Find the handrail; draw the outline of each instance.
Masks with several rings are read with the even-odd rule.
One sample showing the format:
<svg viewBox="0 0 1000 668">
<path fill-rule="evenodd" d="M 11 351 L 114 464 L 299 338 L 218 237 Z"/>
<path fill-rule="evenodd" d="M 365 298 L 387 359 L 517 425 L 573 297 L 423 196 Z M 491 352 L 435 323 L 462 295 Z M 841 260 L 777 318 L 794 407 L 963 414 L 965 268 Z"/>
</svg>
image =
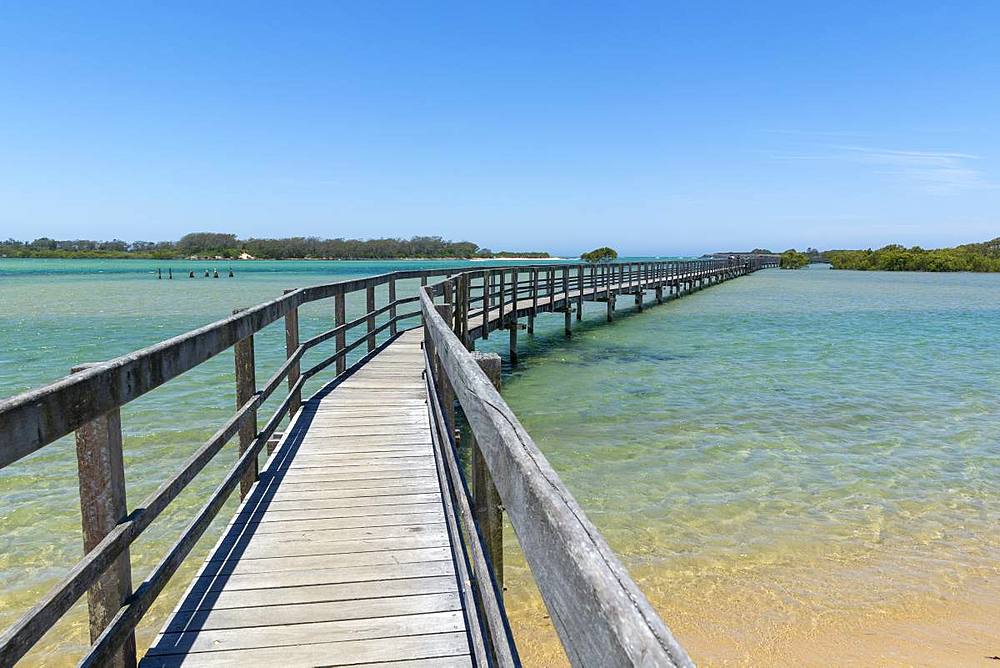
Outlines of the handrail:
<svg viewBox="0 0 1000 668">
<path fill-rule="evenodd" d="M 567 265 L 548 267 L 542 275 L 532 270 L 527 286 L 519 285 L 518 275 L 524 268 L 469 270 L 423 289 L 420 295 L 427 355 L 428 388 L 448 388 L 431 397 L 433 406 L 453 412 L 452 402 L 457 399 L 497 494 L 517 536 L 524 555 L 570 661 L 575 666 L 640 665 L 657 666 L 694 666 L 686 653 L 569 492 L 469 351 L 475 334 L 485 339 L 491 329 L 510 328 L 513 359 L 518 316 L 533 318 L 543 300 L 547 311 L 564 311 L 569 334 L 571 300 L 581 309 L 586 290 L 589 298 L 597 298 L 605 287 L 610 317 L 615 293 L 633 290 L 639 306 L 645 289 L 655 289 L 659 301 L 664 285 L 720 280 L 774 264 L 753 258 L 749 262 L 716 260 L 693 263 L 630 263 L 590 267 Z M 468 532 L 473 566 L 483 553 L 481 526 Z M 493 642 L 503 647 L 504 635 L 491 628 Z M 493 583 L 478 583 L 487 600 Z M 452 490 L 467 504 L 468 491 Z M 480 281 L 481 296 L 475 297 L 474 281 Z M 445 305 L 435 304 L 435 297 L 444 297 Z M 442 421 L 454 426 L 454 417 Z"/>
<path fill-rule="evenodd" d="M 103 660 L 119 649 L 241 479 L 256 469 L 256 459 L 283 419 L 293 413 L 306 380 L 361 345 L 398 324 L 421 316 L 419 311 L 395 314 L 396 307 L 419 300 L 417 296 L 395 299 L 339 326 L 299 344 L 296 309 L 303 304 L 332 297 L 342 302 L 347 294 L 389 283 L 391 296 L 395 297 L 395 281 L 456 274 L 458 267 L 386 273 L 378 276 L 292 290 L 278 298 L 171 339 L 88 368 L 50 384 L 0 401 L 0 469 L 9 465 L 174 378 L 238 343 L 249 342 L 252 360 L 252 335 L 285 316 L 286 335 L 295 334 L 288 342 L 286 359 L 260 389 L 255 389 L 223 426 L 185 461 L 180 470 L 126 515 L 112 518 L 110 525 L 97 530 L 103 536 L 45 596 L 0 636 L 0 665 L 11 665 L 24 655 L 82 596 L 107 578 L 110 567 L 127 556 L 127 549 L 236 434 L 252 425 L 253 440 L 240 450 L 239 459 L 160 564 L 127 600 L 102 601 L 103 607 L 111 606 L 112 618 L 100 618 L 95 629 L 95 607 L 91 606 L 91 640 L 96 642 L 84 663 Z M 292 377 L 305 354 L 320 343 L 367 324 L 360 338 L 345 344 L 318 365 Z M 256 412 L 287 378 L 289 383 L 288 393 L 262 430 L 256 429 Z M 391 312 L 387 322 L 374 326 L 375 317 Z M 121 457 L 121 439 L 111 455 Z M 109 490 L 125 497 L 124 490 Z"/>
<path fill-rule="evenodd" d="M 463 346 L 526 313 L 536 314 L 539 297 L 550 300 L 547 310 L 556 310 L 560 300 L 569 326 L 570 290 L 577 289 L 576 302 L 581 308 L 585 289 L 595 299 L 603 289 L 610 304 L 617 292 L 649 283 L 650 278 L 681 280 L 733 270 L 733 262 L 711 260 L 694 263 L 626 263 L 586 269 L 581 265 L 526 265 L 399 271 L 366 278 L 290 290 L 285 295 L 184 334 L 88 368 L 50 384 L 0 401 L 0 470 L 76 430 L 79 448 L 82 431 L 131 401 L 232 347 L 236 350 L 239 404 L 234 415 L 186 460 L 179 471 L 129 513 L 126 509 L 89 530 L 99 538 L 84 557 L 34 606 L 0 636 L 0 665 L 14 664 L 87 592 L 105 597 L 90 606 L 92 648 L 81 665 L 102 665 L 126 649 L 133 630 L 239 482 L 256 477 L 257 459 L 285 417 L 296 418 L 306 380 L 337 362 L 336 382 L 399 336 L 399 323 L 420 318 L 439 362 L 469 420 L 519 537 L 551 611 L 554 587 L 571 582 L 585 589 L 557 593 L 559 601 L 571 601 L 598 630 L 578 636 L 556 612 L 553 617 L 575 664 L 580 657 L 669 657 L 674 665 L 685 665 L 685 655 L 550 468 Z M 238 433 L 240 437 L 239 458 L 160 563 L 132 594 L 130 585 L 109 587 L 113 565 L 124 563 L 128 573 L 128 547 Z M 286 359 L 259 389 L 254 378 L 253 335 L 282 317 L 286 319 Z M 336 300 L 336 326 L 300 343 L 298 335 L 298 306 L 327 298 Z M 492 654 L 503 666 L 517 663 L 515 648 L 506 654 L 497 635 L 498 603 L 480 590 L 490 625 Z M 286 379 L 289 391 L 261 430 L 257 429 L 256 412 Z M 448 278 L 409 297 L 396 297 L 396 281 L 420 278 L 422 286 L 434 275 Z M 366 290 L 366 313 L 348 322 L 343 316 L 346 294 Z M 334 337 L 337 349 L 311 368 L 299 370 L 306 353 Z M 454 494 L 468 495 L 463 481 L 455 479 L 456 463 L 445 450 L 443 464 Z M 433 297 L 458 298 L 452 321 L 447 324 L 434 308 Z M 433 402 L 436 429 L 454 426 L 453 407 Z M 471 547 L 473 571 L 481 586 L 487 557 L 478 543 Z M 462 496 L 456 505 L 467 540 L 480 540 L 470 528 L 468 500 Z M 530 526 L 525 503 L 544 510 L 544 530 Z M 121 461 L 121 436 L 95 443 Z M 344 362 L 349 353 L 367 342 L 368 354 L 348 370 Z M 375 307 L 375 287 L 389 284 L 387 304 Z M 419 301 L 420 310 L 400 314 L 397 307 Z M 104 465 L 79 459 L 81 482 L 88 467 Z M 451 448 L 450 434 L 439 431 L 438 445 Z M 348 344 L 345 334 L 360 326 L 363 334 Z M 561 546 L 568 551 L 542 557 L 540 551 Z M 123 488 L 105 490 L 125 502 Z M 753 271 L 759 262 L 754 259 L 739 266 Z M 388 329 L 389 340 L 377 345 L 377 337 Z M 526 273 L 533 278 L 527 285 L 517 277 Z M 376 327 L 376 318 L 389 313 L 387 320 Z M 575 271 L 576 287 L 570 287 L 570 271 Z M 593 553 L 576 553 L 585 544 Z M 634 625 L 636 610 L 644 624 Z M 495 294 L 493 277 L 500 275 Z"/>
</svg>

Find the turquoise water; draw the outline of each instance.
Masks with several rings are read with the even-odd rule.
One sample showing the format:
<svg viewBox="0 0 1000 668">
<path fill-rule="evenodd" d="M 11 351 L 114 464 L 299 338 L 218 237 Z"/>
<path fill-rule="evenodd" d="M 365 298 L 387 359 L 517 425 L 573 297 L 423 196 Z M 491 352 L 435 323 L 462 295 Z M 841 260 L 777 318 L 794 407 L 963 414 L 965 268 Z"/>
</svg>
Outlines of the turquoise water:
<svg viewBox="0 0 1000 668">
<path fill-rule="evenodd" d="M 521 367 L 506 381 L 504 396 L 582 506 L 699 662 L 830 665 L 863 635 L 880 634 L 879 625 L 911 620 L 880 638 L 879 653 L 901 644 L 903 665 L 939 664 L 911 642 L 913 626 L 952 606 L 965 621 L 989 628 L 984 637 L 941 621 L 928 640 L 952 646 L 951 665 L 995 653 L 1000 647 L 1000 434 L 1000 275 L 839 273 L 818 267 L 798 272 L 766 271 L 598 327 L 600 306 L 594 306 L 593 323 L 567 341 L 558 334 L 558 317 L 527 346 Z M 542 616 L 522 568 L 510 579 L 510 606 L 523 617 Z M 559 654 L 543 646 L 533 658 L 549 663 Z M 877 662 L 870 655 L 854 657 L 861 666 Z"/>
<path fill-rule="evenodd" d="M 281 295 L 283 289 L 339 281 L 397 270 L 471 265 L 452 261 L 372 262 L 272 261 L 206 263 L 127 260 L 0 260 L 0 398 L 61 378 L 75 364 L 109 359 L 225 317 L 235 308 L 252 306 Z M 0 472 L 0 627 L 9 625 L 53 585 L 81 555 L 80 518 L 74 443 L 67 437 Z M 235 398 L 232 353 L 228 351 L 126 406 L 122 411 L 128 496 L 132 507 L 178 470 L 181 463 L 234 412 Z M 135 583 L 151 570 L 236 458 L 234 442 L 209 466 L 131 548 Z M 87 643 L 83 602 L 67 620 L 47 635 L 27 664 L 73 665 Z M 185 577 L 192 575 L 236 505 L 233 499 L 139 630 L 139 646 L 146 646 L 183 589 Z M 258 382 L 264 382 L 284 360 L 284 324 L 279 321 L 254 336 Z M 303 339 L 333 327 L 333 304 L 329 299 L 300 308 L 300 334 Z M 364 292 L 347 297 L 348 321 L 364 313 Z M 310 352 L 304 364 L 316 363 L 333 351 L 333 341 Z M 415 294 L 419 281 L 403 281 L 398 287 L 399 297 Z M 279 391 L 260 413 L 261 425 L 283 396 Z M 175 279 L 156 280 L 156 267 L 172 267 Z M 218 267 L 221 279 L 203 278 L 204 269 Z M 377 304 L 386 303 L 385 287 L 377 292 Z M 320 380 L 306 387 L 307 393 L 318 388 Z M 363 354 L 361 345 L 351 359 Z M 230 266 L 237 275 L 228 279 Z"/>
<path fill-rule="evenodd" d="M 699 664 L 869 664 L 890 652 L 903 665 L 963 662 L 1000 651 L 1000 586 L 1000 428 L 1000 276 L 854 273 L 814 268 L 798 272 L 764 271 L 637 314 L 625 308 L 613 324 L 604 325 L 602 304 L 587 305 L 585 321 L 565 340 L 561 315 L 539 317 L 535 336 L 521 336 L 522 363 L 506 374 L 503 394 L 586 511 Z M 157 281 L 150 273 L 161 261 L 0 261 L 0 397 L 58 378 L 74 363 L 110 358 L 281 294 L 281 289 L 436 263 L 235 262 L 236 279 L 176 279 Z M 81 553 L 73 442 L 59 442 L 0 473 L 0 625 L 9 624 L 68 568 Z M 123 409 L 129 493 L 134 504 L 165 478 L 233 411 L 232 356 L 227 353 Z M 551 665 L 562 661 L 509 530 L 508 603 L 530 665 Z M 137 578 L 148 571 L 234 457 L 229 450 L 132 549 Z M 35 663 L 70 664 L 86 642 L 83 618 L 79 611 L 32 655 Z M 258 378 L 268 376 L 284 356 L 281 323 L 257 336 Z M 329 305 L 303 308 L 303 337 L 330 326 Z M 147 643 L 178 594 L 178 582 L 140 630 L 139 645 Z M 206 538 L 181 575 L 189 575 L 214 538 Z M 507 337 L 496 335 L 478 348 L 502 350 Z M 951 654 L 927 655 L 925 645 L 933 641 Z"/>
</svg>

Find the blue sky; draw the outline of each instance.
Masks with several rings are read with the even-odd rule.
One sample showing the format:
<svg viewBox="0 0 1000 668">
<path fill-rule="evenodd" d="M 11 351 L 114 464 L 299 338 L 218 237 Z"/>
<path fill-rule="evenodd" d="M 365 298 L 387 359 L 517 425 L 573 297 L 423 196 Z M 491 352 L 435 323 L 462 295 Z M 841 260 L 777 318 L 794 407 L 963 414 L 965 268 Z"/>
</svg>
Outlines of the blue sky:
<svg viewBox="0 0 1000 668">
<path fill-rule="evenodd" d="M 363 237 L 438 234 L 491 247 L 575 252 L 607 243 L 628 254 L 669 254 L 747 247 L 868 247 L 893 242 L 937 246 L 1000 236 L 1000 3 L 900 2 L 468 3 L 382 2 L 252 3 L 0 3 L 0 237 L 171 239 L 194 230 L 230 231 L 243 236 L 313 235 Z"/>
</svg>

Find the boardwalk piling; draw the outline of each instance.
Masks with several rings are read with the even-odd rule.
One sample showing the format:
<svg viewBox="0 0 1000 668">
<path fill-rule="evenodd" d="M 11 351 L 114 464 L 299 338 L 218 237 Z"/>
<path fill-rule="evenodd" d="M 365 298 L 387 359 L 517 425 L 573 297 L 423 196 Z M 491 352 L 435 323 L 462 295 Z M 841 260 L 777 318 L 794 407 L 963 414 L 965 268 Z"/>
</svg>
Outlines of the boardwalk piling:
<svg viewBox="0 0 1000 668">
<path fill-rule="evenodd" d="M 82 426 L 75 431 L 82 524 L 84 555 L 92 551 L 128 513 L 127 509 L 120 410 L 116 408 Z M 132 592 L 129 550 L 126 548 L 88 591 L 89 629 L 91 642 L 95 642 Z M 114 657 L 110 665 L 114 668 L 129 668 L 136 665 L 136 650 L 134 634 L 130 634 Z M 72 373 L 78 373 L 94 365 L 84 364 L 72 368 Z"/>
</svg>

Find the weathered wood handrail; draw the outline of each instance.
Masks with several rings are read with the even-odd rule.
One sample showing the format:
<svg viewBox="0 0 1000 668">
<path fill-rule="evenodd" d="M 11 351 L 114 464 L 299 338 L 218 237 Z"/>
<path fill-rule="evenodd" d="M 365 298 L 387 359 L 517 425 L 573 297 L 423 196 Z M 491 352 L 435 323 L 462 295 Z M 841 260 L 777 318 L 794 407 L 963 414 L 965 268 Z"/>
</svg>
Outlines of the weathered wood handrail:
<svg viewBox="0 0 1000 668">
<path fill-rule="evenodd" d="M 480 607 L 490 631 L 488 652 L 500 666 L 518 662 L 490 561 L 490 549 L 496 551 L 497 533 L 483 548 L 473 516 L 498 518 L 468 505 L 468 487 L 452 454 L 454 446 L 454 398 L 463 407 L 488 470 L 477 474 L 492 478 L 513 522 L 553 617 L 573 662 L 589 666 L 593 657 L 650 661 L 661 655 L 682 666 L 687 658 L 562 485 L 466 350 L 493 329 L 508 328 L 515 356 L 517 318 L 543 310 L 563 310 L 568 334 L 572 300 L 580 317 L 584 299 L 605 299 L 612 313 L 615 294 L 655 285 L 676 288 L 762 267 L 762 261 L 751 257 L 737 262 L 717 260 L 689 263 L 632 263 L 599 267 L 535 265 L 473 269 L 447 268 L 407 271 L 286 291 L 281 297 L 144 349 L 88 367 L 44 387 L 0 401 L 0 469 L 71 433 L 89 428 L 124 405 L 232 347 L 236 351 L 237 410 L 170 478 L 131 511 L 112 524 L 103 517 L 88 535 L 86 554 L 51 591 L 0 636 L 0 665 L 14 664 L 81 596 L 99 585 L 117 587 L 120 608 L 112 615 L 91 605 L 92 648 L 80 665 L 132 665 L 136 651 L 127 644 L 135 628 L 237 485 L 245 493 L 256 477 L 257 460 L 284 419 L 299 410 L 306 381 L 336 363 L 335 382 L 378 353 L 403 331 L 401 323 L 422 320 L 428 347 L 428 381 L 435 389 L 431 421 L 464 535 L 474 537 L 470 561 Z M 161 561 L 129 596 L 123 574 L 107 580 L 127 562 L 128 548 L 237 433 L 240 437 L 240 456 Z M 254 376 L 254 334 L 283 317 L 285 321 L 285 362 L 259 387 Z M 303 342 L 299 336 L 298 306 L 330 297 L 334 300 L 333 327 Z M 286 382 L 288 392 L 262 428 L 257 428 L 257 410 Z M 409 297 L 397 297 L 397 281 L 419 278 L 422 287 L 434 276 L 450 277 Z M 301 368 L 306 352 L 334 338 L 335 351 L 307 369 Z M 365 313 L 349 322 L 346 318 L 346 294 L 365 291 Z M 597 630 L 585 633 L 558 614 L 568 603 Z M 349 369 L 347 355 L 364 344 L 367 353 Z M 376 287 L 388 284 L 387 304 L 376 306 Z M 542 520 L 532 527 L 528 507 L 544 509 Z M 420 300 L 420 310 L 399 314 L 399 307 Z M 124 481 L 111 490 L 124 503 Z M 347 333 L 362 327 L 359 337 L 348 343 Z M 447 305 L 434 306 L 435 296 L 446 298 Z"/>
<path fill-rule="evenodd" d="M 443 268 L 400 272 L 287 291 L 282 297 L 234 314 L 228 318 L 121 357 L 89 366 L 52 384 L 0 401 L 0 469 L 5 467 L 72 432 L 78 430 L 231 347 L 237 348 L 238 405 L 236 413 L 182 465 L 179 471 L 109 530 L 103 527 L 99 543 L 88 542 L 86 554 L 53 589 L 0 636 L 0 665 L 11 665 L 24 655 L 81 596 L 96 586 L 127 549 L 236 434 L 243 431 L 239 459 L 166 556 L 114 616 L 98 638 L 93 638 L 96 621 L 107 623 L 107 611 L 91 605 L 92 638 L 95 642 L 83 665 L 106 665 L 135 627 L 242 478 L 245 488 L 256 476 L 256 460 L 282 420 L 301 404 L 301 392 L 306 380 L 336 361 L 339 375 L 346 372 L 346 354 L 390 328 L 399 330 L 399 323 L 419 318 L 420 311 L 391 315 L 396 307 L 419 300 L 415 295 L 374 308 L 374 288 L 401 280 L 455 274 L 458 268 Z M 260 389 L 252 377 L 253 335 L 282 317 L 286 318 L 286 360 Z M 336 327 L 302 343 L 297 343 L 297 311 L 300 305 L 334 297 Z M 334 337 L 339 348 L 321 363 L 301 373 L 298 368 L 306 351 Z M 257 411 L 285 380 L 289 383 L 287 395 L 262 430 L 255 426 Z M 345 295 L 362 290 L 368 293 L 366 314 L 350 322 L 344 322 Z M 364 335 L 346 344 L 346 332 L 366 324 Z M 389 311 L 389 321 L 373 328 L 375 319 Z M 134 664 L 134 649 L 126 649 L 125 665 Z M 107 492 L 124 496 L 124 489 L 112 489 Z"/>
<path fill-rule="evenodd" d="M 502 543 L 497 538 L 502 526 L 496 494 L 512 523 L 523 552 L 570 661 L 576 666 L 644 665 L 653 666 L 687 666 L 694 665 L 548 463 L 470 351 L 475 337 L 488 338 L 491 329 L 509 329 L 511 363 L 516 363 L 517 317 L 527 315 L 531 328 L 541 300 L 548 311 L 563 311 L 566 335 L 571 331 L 571 303 L 581 318 L 584 298 L 600 299 L 601 289 L 612 313 L 615 293 L 633 291 L 640 311 L 643 290 L 654 289 L 659 303 L 664 285 L 679 292 L 682 283 L 690 289 L 769 266 L 770 262 L 740 259 L 685 263 L 626 263 L 599 267 L 573 266 L 552 267 L 470 270 L 423 289 L 420 296 L 424 322 L 428 385 L 432 408 L 442 414 L 440 444 L 450 457 L 456 446 L 451 436 L 455 419 L 446 419 L 456 399 L 474 436 L 473 475 L 476 481 L 475 506 L 467 514 L 483 518 L 465 531 L 470 537 L 469 555 L 492 644 L 506 650 L 509 628 L 490 619 L 489 609 L 503 610 L 500 582 L 502 576 L 492 566 L 502 562 Z M 459 508 L 469 507 L 469 493 L 463 472 L 452 466 L 451 491 Z M 514 665 L 516 648 L 508 654 L 494 656 L 498 665 Z M 484 582 L 483 564 L 489 564 L 490 582 Z M 529 276 L 526 286 L 519 279 L 527 268 Z M 444 298 L 445 304 L 435 304 L 435 298 Z M 474 282 L 481 281 L 477 297 Z"/>
</svg>

